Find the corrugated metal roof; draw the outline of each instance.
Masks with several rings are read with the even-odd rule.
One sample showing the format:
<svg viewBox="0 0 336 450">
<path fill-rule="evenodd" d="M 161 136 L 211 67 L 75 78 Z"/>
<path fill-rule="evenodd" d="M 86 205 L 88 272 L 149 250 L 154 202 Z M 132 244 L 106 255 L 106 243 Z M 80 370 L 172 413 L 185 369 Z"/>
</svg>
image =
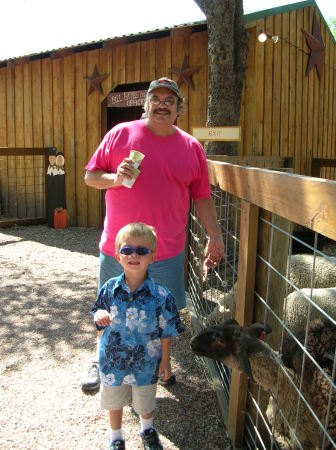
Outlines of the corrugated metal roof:
<svg viewBox="0 0 336 450">
<path fill-rule="evenodd" d="M 19 59 L 26 59 L 31 60 L 38 59 L 55 55 L 59 52 L 63 52 L 67 50 L 72 50 L 74 53 L 103 47 L 105 43 L 120 39 L 125 39 L 125 42 L 129 42 L 138 41 L 140 37 L 147 39 L 170 33 L 171 30 L 186 27 L 205 29 L 207 24 L 206 20 L 201 20 L 203 21 L 192 22 L 156 29 L 149 30 L 136 33 L 121 35 L 117 35 L 112 37 L 90 42 L 85 42 L 61 48 L 46 50 L 42 52 L 33 53 L 28 55 L 17 56 L 13 58 L 8 58 L 0 61 L 0 68 L 8 63 L 13 62 Z M 248 25 L 249 23 L 269 16 L 281 14 L 298 9 L 301 9 L 310 6 L 316 7 L 332 37 L 336 44 L 336 39 L 332 34 L 329 27 L 315 1 L 316 0 L 307 0 L 278 7 L 248 13 L 244 15 L 244 22 Z"/>
<path fill-rule="evenodd" d="M 50 54 L 67 50 L 71 50 L 79 52 L 89 49 L 102 48 L 104 43 L 107 42 L 120 39 L 124 39 L 128 42 L 138 41 L 140 37 L 147 39 L 151 37 L 152 35 L 169 34 L 171 30 L 187 27 L 198 28 L 206 27 L 207 21 L 205 20 L 180 24 L 172 26 L 149 30 L 136 33 L 132 33 L 123 35 L 118 35 L 100 40 L 80 43 L 69 46 L 47 50 L 40 52 L 18 56 L 12 58 L 8 58 L 0 61 L 0 67 L 5 63 L 25 58 L 32 60 L 50 56 Z"/>
</svg>

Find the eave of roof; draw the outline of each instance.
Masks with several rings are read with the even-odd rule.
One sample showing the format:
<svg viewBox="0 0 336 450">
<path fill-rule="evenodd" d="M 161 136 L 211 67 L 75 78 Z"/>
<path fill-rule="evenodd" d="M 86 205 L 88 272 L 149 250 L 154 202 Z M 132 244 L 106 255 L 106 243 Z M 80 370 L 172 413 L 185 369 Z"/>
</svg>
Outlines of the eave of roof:
<svg viewBox="0 0 336 450">
<path fill-rule="evenodd" d="M 14 62 L 18 60 L 32 60 L 41 59 L 49 57 L 57 57 L 57 55 L 68 51 L 74 53 L 96 49 L 103 48 L 109 43 L 113 41 L 123 41 L 126 43 L 131 43 L 137 41 L 169 36 L 172 31 L 181 28 L 190 28 L 194 31 L 207 30 L 207 23 L 205 19 L 201 21 L 193 22 L 157 29 L 139 32 L 140 33 L 132 33 L 125 35 L 119 35 L 95 41 L 80 43 L 69 46 L 53 49 L 43 51 L 26 55 L 17 56 L 13 58 L 8 58 L 0 61 L 0 67 L 4 67 L 8 63 Z"/>
<path fill-rule="evenodd" d="M 201 21 L 186 23 L 168 27 L 124 35 L 120 35 L 96 41 L 82 43 L 56 49 L 49 50 L 41 52 L 9 58 L 0 61 L 0 68 L 20 60 L 28 60 L 30 61 L 49 57 L 54 58 L 58 57 L 60 54 L 68 52 L 74 53 L 107 47 L 106 44 L 114 41 L 122 40 L 126 43 L 130 43 L 135 41 L 144 40 L 168 36 L 172 30 L 189 27 L 194 31 L 206 30 L 207 26 L 206 20 Z M 336 39 L 331 32 L 329 26 L 317 5 L 315 0 L 307 0 L 299 2 L 244 14 L 244 20 L 246 27 L 252 26 L 257 20 L 270 16 L 277 15 L 311 6 L 313 6 L 317 9 L 335 44 L 336 44 Z"/>
</svg>

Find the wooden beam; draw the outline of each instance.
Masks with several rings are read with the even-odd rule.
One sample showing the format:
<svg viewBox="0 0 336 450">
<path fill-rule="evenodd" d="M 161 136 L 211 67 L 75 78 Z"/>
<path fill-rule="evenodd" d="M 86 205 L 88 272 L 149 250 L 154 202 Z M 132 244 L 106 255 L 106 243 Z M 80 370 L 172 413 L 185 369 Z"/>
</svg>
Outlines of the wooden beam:
<svg viewBox="0 0 336 450">
<path fill-rule="evenodd" d="M 21 219 L 12 219 L 0 220 L 0 228 L 8 228 L 12 227 L 16 225 L 18 226 L 37 225 L 43 224 L 47 222 L 47 218 L 45 217 L 37 217 L 39 218 Z"/>
<path fill-rule="evenodd" d="M 48 155 L 49 149 L 50 148 L 27 148 L 29 147 L 21 148 L 0 147 L 0 156 L 16 156 L 37 155 Z"/>
<path fill-rule="evenodd" d="M 239 324 L 243 326 L 250 325 L 253 319 L 254 293 L 255 275 L 257 247 L 258 225 L 259 208 L 244 200 L 242 200 L 241 207 L 240 239 L 239 248 L 238 282 L 235 318 Z M 245 416 L 248 380 L 247 375 L 237 370 L 233 370 L 232 373 L 230 387 L 229 419 L 228 428 L 229 434 L 234 446 L 241 446 L 243 442 L 245 422 Z"/>
<path fill-rule="evenodd" d="M 50 55 L 50 59 L 56 59 L 61 58 L 72 55 L 74 49 L 72 48 L 66 48 L 64 49 L 52 51 Z"/>
<path fill-rule="evenodd" d="M 184 28 L 180 28 L 172 29 L 170 32 L 171 38 L 189 38 L 189 37 L 192 33 L 192 29 L 189 27 L 182 27 Z"/>
<path fill-rule="evenodd" d="M 15 59 L 7 61 L 7 67 L 10 68 L 14 67 L 18 65 L 27 63 L 31 60 L 30 59 L 29 57 L 22 57 L 20 58 Z"/>
<path fill-rule="evenodd" d="M 103 46 L 103 50 L 111 50 L 115 48 L 124 46 L 128 43 L 127 42 L 126 38 L 119 38 L 117 39 L 116 39 L 104 41 Z"/>
<path fill-rule="evenodd" d="M 336 190 L 336 182 L 327 180 L 249 167 L 244 167 L 208 160 L 208 166 L 210 183 L 230 193 L 295 223 L 309 228 L 336 241 L 336 210 L 335 206 Z"/>
</svg>

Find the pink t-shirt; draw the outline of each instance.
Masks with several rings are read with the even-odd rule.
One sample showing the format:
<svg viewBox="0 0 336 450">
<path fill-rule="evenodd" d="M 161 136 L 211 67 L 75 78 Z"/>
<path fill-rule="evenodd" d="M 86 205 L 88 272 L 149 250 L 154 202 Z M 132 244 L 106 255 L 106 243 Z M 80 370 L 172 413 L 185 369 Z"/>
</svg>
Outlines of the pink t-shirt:
<svg viewBox="0 0 336 450">
<path fill-rule="evenodd" d="M 124 158 L 129 157 L 130 150 L 138 150 L 145 155 L 140 167 L 141 172 L 137 178 L 132 188 L 122 186 L 108 189 L 106 193 L 106 215 L 100 245 L 101 252 L 114 257 L 116 235 L 120 228 L 131 222 L 142 222 L 154 226 L 158 235 L 157 260 L 161 260 L 173 257 L 180 253 L 183 249 L 185 244 L 185 231 L 190 203 L 190 199 L 210 198 L 210 190 L 205 153 L 202 147 L 197 140 L 185 132 L 177 128 L 175 133 L 165 137 L 154 134 L 146 127 L 144 119 L 118 124 L 107 133 L 96 151 L 86 166 L 86 171 L 102 170 L 109 173 L 116 173 L 118 166 Z"/>
</svg>

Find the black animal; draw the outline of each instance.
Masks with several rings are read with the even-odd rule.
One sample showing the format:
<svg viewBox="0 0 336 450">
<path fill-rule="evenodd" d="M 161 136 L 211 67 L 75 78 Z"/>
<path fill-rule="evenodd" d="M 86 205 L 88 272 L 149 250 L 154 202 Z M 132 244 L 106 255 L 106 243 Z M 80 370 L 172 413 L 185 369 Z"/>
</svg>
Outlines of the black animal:
<svg viewBox="0 0 336 450">
<path fill-rule="evenodd" d="M 221 361 L 230 368 L 243 370 L 249 377 L 271 393 L 270 402 L 266 412 L 267 419 L 273 427 L 275 436 L 282 448 L 295 448 L 297 442 L 292 432 L 294 429 L 297 438 L 304 449 L 311 449 L 332 448 L 327 437 L 324 443 L 323 430 L 304 403 L 301 400 L 299 413 L 297 418 L 298 395 L 295 386 L 300 389 L 300 360 L 302 364 L 302 352 L 293 343 L 288 343 L 284 348 L 286 364 L 293 369 L 287 370 L 287 375 L 279 368 L 280 360 L 279 356 L 264 342 L 260 338 L 271 331 L 270 327 L 257 323 L 247 327 L 242 327 L 232 318 L 220 325 L 208 327 L 191 339 L 190 345 L 193 353 Z M 302 394 L 317 416 L 324 424 L 327 416 L 328 404 L 324 395 L 320 395 L 322 385 L 327 383 L 326 377 L 320 377 L 320 372 L 316 366 L 307 365 L 307 374 L 303 379 L 301 390 Z M 326 327 L 322 322 L 311 322 L 308 332 L 309 351 L 316 356 L 317 360 L 323 363 L 326 357 L 325 352 L 320 353 L 323 347 L 328 348 L 328 354 L 335 352 L 336 329 L 332 327 Z M 335 395 L 332 391 L 330 415 L 327 427 L 329 435 L 335 440 L 336 424 Z M 276 408 L 281 409 L 289 424 L 289 429 L 275 413 Z M 296 428 L 296 418 L 298 419 Z"/>
</svg>

